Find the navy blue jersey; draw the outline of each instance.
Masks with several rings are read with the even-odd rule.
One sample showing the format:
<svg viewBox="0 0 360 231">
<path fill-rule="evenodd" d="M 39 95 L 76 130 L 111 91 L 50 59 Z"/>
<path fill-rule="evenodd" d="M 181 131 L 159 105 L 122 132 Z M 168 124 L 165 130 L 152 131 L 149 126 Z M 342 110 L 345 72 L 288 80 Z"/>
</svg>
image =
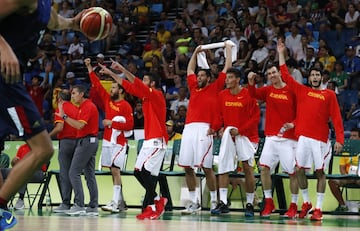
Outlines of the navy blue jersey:
<svg viewBox="0 0 360 231">
<path fill-rule="evenodd" d="M 13 134 L 18 136 L 22 136 L 27 139 L 46 129 L 45 128 L 43 120 L 38 110 L 24 86 L 21 82 L 14 84 L 6 84 L 0 73 L 0 96 L 2 100 L 0 102 L 0 138 L 9 134 Z M 38 42 L 41 38 L 41 35 L 45 30 L 50 18 L 51 8 L 51 0 L 38 0 L 38 7 L 32 14 L 25 14 L 21 13 L 21 10 L 6 17 L 0 21 L 0 33 L 12 48 L 18 59 L 22 70 L 29 59 L 36 56 Z"/>
<path fill-rule="evenodd" d="M 19 11 L 8 16 L 0 21 L 0 33 L 9 44 L 12 48 L 20 62 L 22 69 L 29 59 L 36 56 L 36 51 L 38 42 L 40 39 L 41 35 L 46 28 L 50 18 L 51 8 L 51 0 L 38 0 L 38 7 L 33 13 L 29 14 L 24 14 Z"/>
</svg>

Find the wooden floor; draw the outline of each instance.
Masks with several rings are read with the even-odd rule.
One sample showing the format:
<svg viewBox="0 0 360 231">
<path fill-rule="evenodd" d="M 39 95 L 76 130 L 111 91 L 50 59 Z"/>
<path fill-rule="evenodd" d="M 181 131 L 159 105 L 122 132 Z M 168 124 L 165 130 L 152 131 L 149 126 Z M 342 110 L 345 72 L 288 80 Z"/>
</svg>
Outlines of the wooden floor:
<svg viewBox="0 0 360 231">
<path fill-rule="evenodd" d="M 69 216 L 61 214 L 56 214 L 46 210 L 40 211 L 30 211 L 26 209 L 22 211 L 13 211 L 19 223 L 10 231 L 36 230 L 41 231 L 69 231 L 73 230 L 80 231 L 117 231 L 121 230 L 138 231 L 233 231 L 245 230 L 258 231 L 292 231 L 297 230 L 342 231 L 357 230 L 360 226 L 360 217 L 356 215 L 343 215 L 339 216 L 331 215 L 324 215 L 323 221 L 319 222 L 313 222 L 308 219 L 284 219 L 277 213 L 272 214 L 271 218 L 264 219 L 259 217 L 258 214 L 252 219 L 245 218 L 243 212 L 233 212 L 219 216 L 211 216 L 208 211 L 203 211 L 196 215 L 187 216 L 181 215 L 180 211 L 176 210 L 171 212 L 167 212 L 158 220 L 153 220 L 139 221 L 134 217 L 139 213 L 139 209 L 130 209 L 125 212 L 114 214 L 106 213 L 101 211 L 98 217 L 78 216 Z"/>
</svg>

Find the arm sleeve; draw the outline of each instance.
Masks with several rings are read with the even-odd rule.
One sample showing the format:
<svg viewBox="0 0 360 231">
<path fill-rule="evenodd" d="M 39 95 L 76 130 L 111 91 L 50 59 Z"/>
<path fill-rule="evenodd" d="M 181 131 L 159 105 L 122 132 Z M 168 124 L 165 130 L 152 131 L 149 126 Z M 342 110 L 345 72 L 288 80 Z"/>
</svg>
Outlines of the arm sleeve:
<svg viewBox="0 0 360 231">
<path fill-rule="evenodd" d="M 108 92 L 105 89 L 102 85 L 100 81 L 96 75 L 93 71 L 89 73 L 89 77 L 92 85 L 92 88 L 95 89 L 99 96 L 103 99 L 109 96 Z"/>
<path fill-rule="evenodd" d="M 332 92 L 331 96 L 330 107 L 330 113 L 331 119 L 335 129 L 336 141 L 342 144 L 344 144 L 344 132 L 343 123 L 340 111 L 339 105 L 336 98 L 335 93 Z"/>
<path fill-rule="evenodd" d="M 260 88 L 255 88 L 255 85 L 248 85 L 248 87 L 249 93 L 252 98 L 255 98 L 259 100 L 265 101 L 266 99 L 266 89 L 268 88 L 264 87 Z"/>
</svg>

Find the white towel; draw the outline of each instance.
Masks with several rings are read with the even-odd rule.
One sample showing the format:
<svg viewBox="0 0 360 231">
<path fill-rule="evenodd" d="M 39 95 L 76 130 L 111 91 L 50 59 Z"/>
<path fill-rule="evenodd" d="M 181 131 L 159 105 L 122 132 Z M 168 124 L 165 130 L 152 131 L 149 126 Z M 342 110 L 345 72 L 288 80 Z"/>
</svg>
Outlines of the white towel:
<svg viewBox="0 0 360 231">
<path fill-rule="evenodd" d="M 237 47 L 235 43 L 230 40 L 228 40 L 224 42 L 213 43 L 211 44 L 201 45 L 201 49 L 205 50 L 208 49 L 213 49 L 218 48 L 225 47 L 225 42 L 230 44 L 231 45 L 232 55 L 232 62 L 236 61 L 237 59 Z M 209 66 L 207 62 L 206 55 L 204 51 L 197 53 L 197 65 L 202 68 L 207 69 L 209 69 Z M 226 49 L 224 52 L 224 56 L 226 57 Z"/>
<path fill-rule="evenodd" d="M 230 130 L 234 128 L 236 129 L 236 127 L 230 126 L 228 126 L 223 133 L 223 135 L 221 141 L 220 149 L 219 154 L 219 158 L 218 173 L 221 174 L 233 171 L 237 166 L 236 147 L 234 142 L 230 133 Z"/>
<path fill-rule="evenodd" d="M 119 130 L 113 128 L 112 131 L 112 133 L 110 141 L 111 144 L 116 144 L 117 142 L 117 138 L 123 131 Z M 117 122 L 121 122 L 125 123 L 126 121 L 125 117 L 121 116 L 115 116 L 112 120 L 112 121 Z M 131 131 L 124 131 L 124 132 L 124 136 L 127 137 L 131 136 L 133 132 L 133 130 L 129 130 Z"/>
</svg>

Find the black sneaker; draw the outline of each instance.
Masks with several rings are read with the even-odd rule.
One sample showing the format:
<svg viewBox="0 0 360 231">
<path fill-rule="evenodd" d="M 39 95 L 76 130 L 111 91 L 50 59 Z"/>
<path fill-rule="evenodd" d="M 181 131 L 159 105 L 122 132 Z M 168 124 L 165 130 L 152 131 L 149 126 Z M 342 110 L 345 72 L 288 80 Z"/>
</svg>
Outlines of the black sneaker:
<svg viewBox="0 0 360 231">
<path fill-rule="evenodd" d="M 229 213 L 229 207 L 220 200 L 221 201 L 217 204 L 216 208 L 211 210 L 211 214 L 214 215 L 218 215 L 224 213 Z"/>
<path fill-rule="evenodd" d="M 254 217 L 254 208 L 252 204 L 248 203 L 246 205 L 245 213 L 245 217 Z"/>
</svg>

